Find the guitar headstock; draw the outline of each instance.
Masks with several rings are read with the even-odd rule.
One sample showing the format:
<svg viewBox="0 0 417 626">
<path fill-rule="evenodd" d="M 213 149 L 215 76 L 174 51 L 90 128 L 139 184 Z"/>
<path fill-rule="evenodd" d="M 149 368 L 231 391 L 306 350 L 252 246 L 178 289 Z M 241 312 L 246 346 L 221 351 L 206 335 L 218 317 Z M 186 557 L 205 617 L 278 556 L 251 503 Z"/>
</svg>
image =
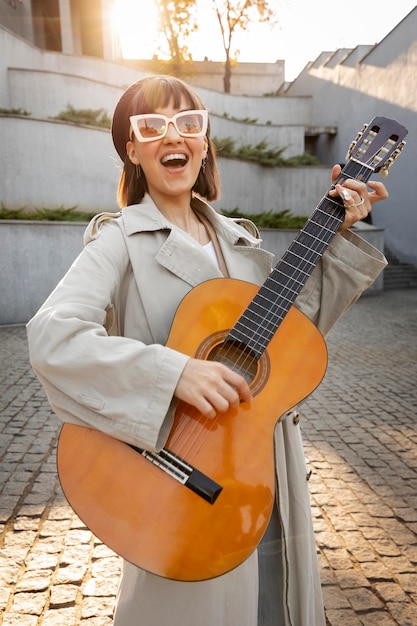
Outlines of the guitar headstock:
<svg viewBox="0 0 417 626">
<path fill-rule="evenodd" d="M 375 117 L 370 123 L 365 125 L 350 146 L 346 157 L 368 166 L 375 172 L 380 172 L 382 177 L 386 178 L 388 174 L 389 169 L 398 157 L 405 145 L 404 137 L 409 133 L 406 128 L 395 120 L 383 117 Z"/>
</svg>

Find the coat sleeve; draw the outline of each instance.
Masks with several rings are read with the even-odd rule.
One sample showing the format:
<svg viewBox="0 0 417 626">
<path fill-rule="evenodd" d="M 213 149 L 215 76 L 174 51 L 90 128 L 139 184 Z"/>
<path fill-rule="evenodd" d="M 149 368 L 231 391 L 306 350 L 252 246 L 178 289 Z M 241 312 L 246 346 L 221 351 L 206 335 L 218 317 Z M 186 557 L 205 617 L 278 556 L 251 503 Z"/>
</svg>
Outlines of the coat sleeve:
<svg viewBox="0 0 417 626">
<path fill-rule="evenodd" d="M 117 300 L 117 293 L 129 262 L 126 246 L 119 227 L 113 219 L 102 231 L 99 236 L 85 247 L 68 272 L 27 326 L 31 365 L 44 387 L 53 410 L 62 420 L 94 427 L 134 445 L 155 450 L 163 446 L 172 424 L 174 404 L 173 393 L 188 357 L 162 345 L 146 345 L 134 339 L 118 336 L 109 336 L 104 327 L 107 307 Z"/>
<path fill-rule="evenodd" d="M 374 281 L 387 264 L 384 255 L 374 247 L 351 231 L 347 231 L 342 234 L 337 233 L 298 297 L 295 305 L 316 325 L 323 335 L 327 335 L 338 319 L 360 296 Z"/>
</svg>

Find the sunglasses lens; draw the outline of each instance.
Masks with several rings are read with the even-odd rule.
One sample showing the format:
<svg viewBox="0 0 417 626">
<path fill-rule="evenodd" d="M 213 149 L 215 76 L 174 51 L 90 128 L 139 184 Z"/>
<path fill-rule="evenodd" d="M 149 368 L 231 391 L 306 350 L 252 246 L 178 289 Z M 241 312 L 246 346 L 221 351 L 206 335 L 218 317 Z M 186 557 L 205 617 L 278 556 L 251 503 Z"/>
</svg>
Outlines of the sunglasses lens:
<svg viewBox="0 0 417 626">
<path fill-rule="evenodd" d="M 166 122 L 164 118 L 152 117 L 151 116 L 138 120 L 137 125 L 137 129 L 141 137 L 145 139 L 157 139 L 165 134 L 166 126 Z"/>
<path fill-rule="evenodd" d="M 195 135 L 199 135 L 204 132 L 204 118 L 202 114 L 198 113 L 192 113 L 184 112 L 176 117 L 176 122 L 177 130 L 183 135 L 187 135 L 191 136 Z"/>
</svg>

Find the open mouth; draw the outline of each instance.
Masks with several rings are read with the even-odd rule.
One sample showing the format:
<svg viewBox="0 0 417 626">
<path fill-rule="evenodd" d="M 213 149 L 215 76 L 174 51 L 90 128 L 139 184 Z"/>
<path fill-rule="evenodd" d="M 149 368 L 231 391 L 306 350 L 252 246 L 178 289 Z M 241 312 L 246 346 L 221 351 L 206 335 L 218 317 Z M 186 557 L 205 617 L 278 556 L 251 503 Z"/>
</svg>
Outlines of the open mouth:
<svg viewBox="0 0 417 626">
<path fill-rule="evenodd" d="M 161 159 L 161 163 L 166 167 L 177 168 L 184 166 L 188 162 L 188 158 L 185 154 L 179 153 L 170 154 L 165 156 Z"/>
</svg>

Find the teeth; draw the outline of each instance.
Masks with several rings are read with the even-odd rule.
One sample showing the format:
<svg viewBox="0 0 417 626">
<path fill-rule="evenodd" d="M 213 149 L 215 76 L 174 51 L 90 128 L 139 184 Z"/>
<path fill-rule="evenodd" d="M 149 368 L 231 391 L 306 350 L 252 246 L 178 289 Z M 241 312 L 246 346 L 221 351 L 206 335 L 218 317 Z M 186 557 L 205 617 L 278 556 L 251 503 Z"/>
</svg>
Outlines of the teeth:
<svg viewBox="0 0 417 626">
<path fill-rule="evenodd" d="M 187 159 L 186 155 L 182 154 L 169 154 L 162 158 L 161 162 L 164 164 L 170 161 L 177 160 L 181 160 L 186 161 Z"/>
</svg>

